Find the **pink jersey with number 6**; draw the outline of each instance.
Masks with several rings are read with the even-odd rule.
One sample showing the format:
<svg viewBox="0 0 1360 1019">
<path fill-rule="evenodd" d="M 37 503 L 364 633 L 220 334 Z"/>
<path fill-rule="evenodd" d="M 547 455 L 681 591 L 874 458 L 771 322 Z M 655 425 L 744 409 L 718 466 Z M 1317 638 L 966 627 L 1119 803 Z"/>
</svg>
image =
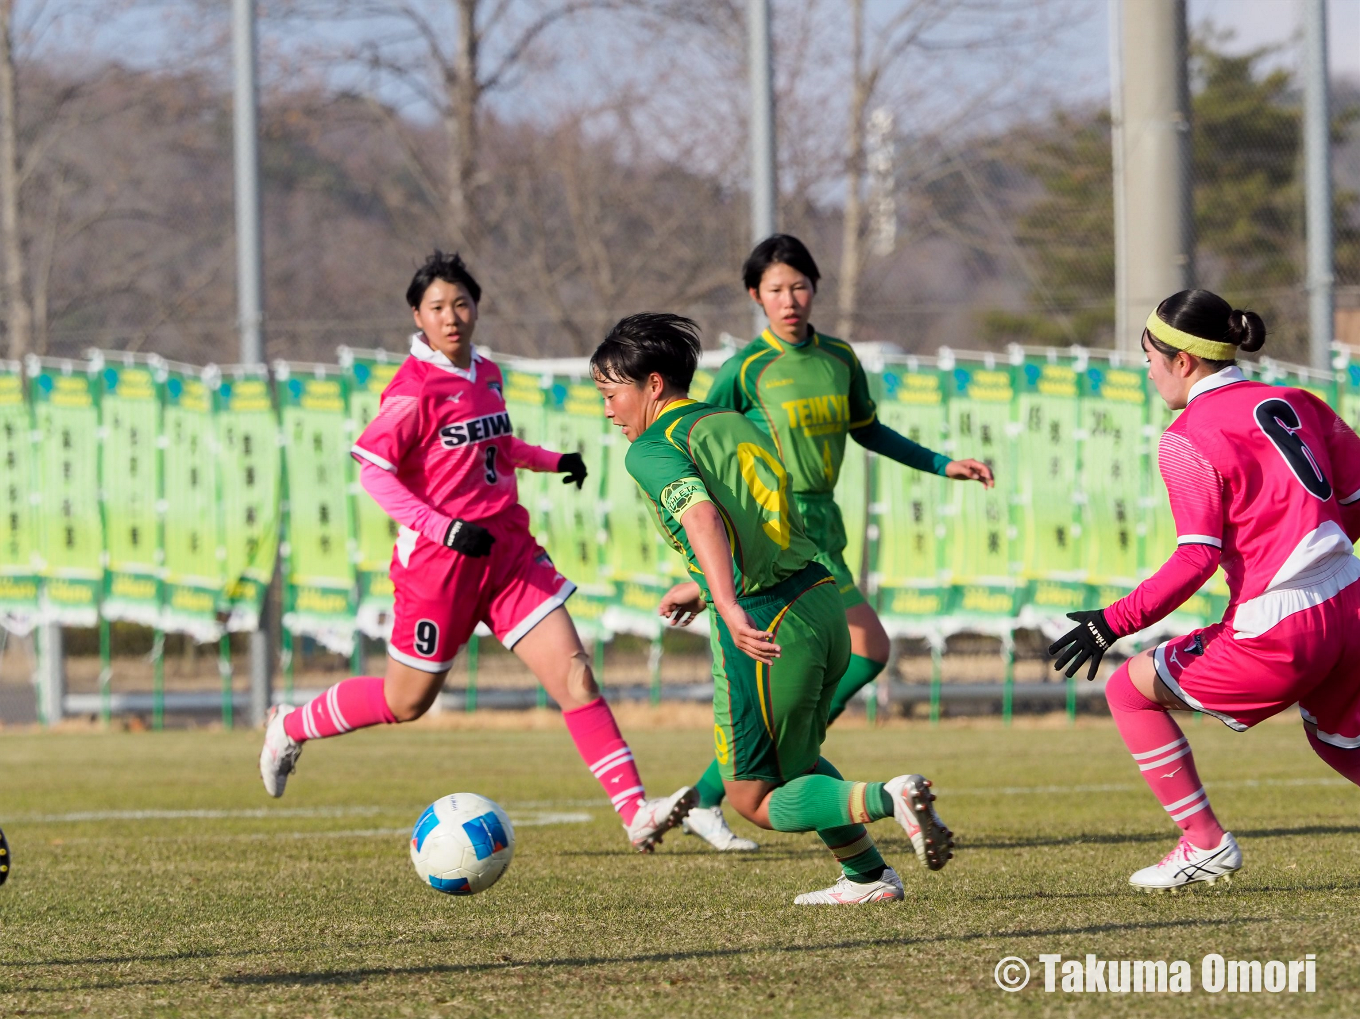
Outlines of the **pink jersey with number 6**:
<svg viewBox="0 0 1360 1019">
<path fill-rule="evenodd" d="M 1326 601 L 1360 577 L 1360 563 L 1354 558 L 1352 540 L 1360 535 L 1360 439 L 1326 404 L 1306 391 L 1248 381 L 1234 365 L 1196 383 L 1188 405 L 1162 436 L 1159 460 L 1177 530 L 1178 552 L 1158 574 L 1106 611 L 1109 622 L 1120 633 L 1130 633 L 1166 615 L 1207 579 L 1221 562 L 1231 597 L 1225 617 L 1240 638 L 1263 634 L 1290 615 Z"/>
<path fill-rule="evenodd" d="M 381 395 L 380 410 L 353 444 L 351 454 L 395 475 L 410 492 L 438 512 L 453 518 L 475 521 L 495 518 L 518 506 L 515 467 L 547 472 L 555 469 L 559 455 L 515 438 L 504 398 L 500 368 L 474 351 L 470 368 L 462 371 L 427 345 L 419 333 L 412 338 L 411 353 Z"/>
</svg>

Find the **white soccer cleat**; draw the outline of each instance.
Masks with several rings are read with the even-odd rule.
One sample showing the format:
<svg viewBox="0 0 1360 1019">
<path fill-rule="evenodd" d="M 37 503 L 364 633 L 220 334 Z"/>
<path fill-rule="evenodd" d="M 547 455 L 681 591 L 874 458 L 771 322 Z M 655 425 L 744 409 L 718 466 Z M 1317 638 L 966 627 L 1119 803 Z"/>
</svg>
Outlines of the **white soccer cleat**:
<svg viewBox="0 0 1360 1019">
<path fill-rule="evenodd" d="M 286 705 L 279 705 L 271 708 L 267 720 L 264 742 L 260 756 L 260 773 L 266 790 L 270 796 L 277 798 L 283 795 L 288 777 L 294 770 L 303 745 L 289 737 L 284 728 L 284 718 L 296 708 Z"/>
<path fill-rule="evenodd" d="M 680 824 L 697 802 L 698 791 L 690 787 L 683 787 L 671 796 L 643 800 L 631 823 L 623 826 L 634 848 L 643 853 L 650 853 L 662 840 L 665 833 Z"/>
<path fill-rule="evenodd" d="M 891 867 L 886 867 L 878 880 L 866 883 L 852 882 L 844 873 L 834 885 L 826 889 L 800 894 L 794 900 L 795 905 L 822 905 L 863 904 L 903 900 L 905 896 L 903 886 L 899 877 Z"/>
<path fill-rule="evenodd" d="M 753 851 L 759 849 L 759 844 L 749 839 L 737 836 L 730 828 L 719 805 L 706 808 L 697 806 L 692 808 L 682 822 L 682 829 L 685 833 L 702 838 L 716 850 L 722 852 L 736 852 Z"/>
<path fill-rule="evenodd" d="M 1130 885 L 1148 892 L 1171 891 L 1196 883 L 1211 885 L 1221 882 L 1229 884 L 1233 873 L 1241 868 L 1243 860 L 1240 849 L 1231 833 L 1225 833 L 1217 846 L 1211 849 L 1198 849 L 1183 835 L 1173 849 L 1158 863 L 1135 872 L 1129 879 Z"/>
<path fill-rule="evenodd" d="M 920 774 L 896 776 L 884 785 L 886 790 L 893 798 L 894 817 L 908 834 L 919 861 L 930 870 L 941 870 L 953 855 L 953 833 L 945 825 L 933 807 L 934 793 L 930 791 L 931 783 Z"/>
</svg>

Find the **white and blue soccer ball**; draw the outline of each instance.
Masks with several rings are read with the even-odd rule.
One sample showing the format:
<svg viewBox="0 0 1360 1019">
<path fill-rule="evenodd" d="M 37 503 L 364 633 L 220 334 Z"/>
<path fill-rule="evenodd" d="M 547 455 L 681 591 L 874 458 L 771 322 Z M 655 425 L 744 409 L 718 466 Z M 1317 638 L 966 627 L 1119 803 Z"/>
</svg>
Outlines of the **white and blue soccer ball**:
<svg viewBox="0 0 1360 1019">
<path fill-rule="evenodd" d="M 515 840 L 514 828 L 504 810 L 492 800 L 472 793 L 456 793 L 437 800 L 420 815 L 413 829 L 410 844 L 411 859 L 419 877 L 437 891 L 453 895 L 471 895 L 488 889 L 502 876 L 513 856 Z"/>
</svg>

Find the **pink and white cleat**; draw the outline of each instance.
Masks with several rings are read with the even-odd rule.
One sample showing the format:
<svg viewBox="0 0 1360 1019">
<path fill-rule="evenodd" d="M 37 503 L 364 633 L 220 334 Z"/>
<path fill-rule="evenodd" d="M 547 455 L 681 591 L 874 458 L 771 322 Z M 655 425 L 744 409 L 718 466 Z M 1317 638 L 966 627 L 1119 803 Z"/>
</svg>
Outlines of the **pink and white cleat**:
<svg viewBox="0 0 1360 1019">
<path fill-rule="evenodd" d="M 623 826 L 633 847 L 642 853 L 650 853 L 662 840 L 665 833 L 681 824 L 688 813 L 698 802 L 698 791 L 690 787 L 684 787 L 670 796 L 643 800 L 631 823 Z"/>
<path fill-rule="evenodd" d="M 266 790 L 270 796 L 277 798 L 283 795 L 288 776 L 294 771 L 303 746 L 288 736 L 284 728 L 284 718 L 295 709 L 287 705 L 271 706 L 267 719 L 264 741 L 260 756 L 260 774 Z"/>
<path fill-rule="evenodd" d="M 1225 832 L 1218 845 L 1211 849 L 1198 849 L 1183 834 L 1176 846 L 1158 863 L 1135 872 L 1129 879 L 1131 886 L 1148 892 L 1171 891 L 1196 883 L 1211 885 L 1221 882 L 1225 885 L 1230 883 L 1232 874 L 1241 868 L 1243 861 L 1241 851 L 1232 834 Z"/>
<path fill-rule="evenodd" d="M 854 882 L 843 874 L 835 884 L 829 888 L 798 895 L 793 902 L 798 905 L 847 904 L 853 905 L 903 900 L 905 896 L 903 885 L 899 877 L 891 867 L 886 867 L 878 880 L 865 883 Z"/>
<path fill-rule="evenodd" d="M 935 796 L 930 790 L 931 782 L 917 773 L 895 777 L 885 784 L 886 791 L 893 797 L 894 817 L 908 834 L 919 861 L 930 870 L 941 870 L 952 857 L 953 835 L 933 808 Z"/>
</svg>

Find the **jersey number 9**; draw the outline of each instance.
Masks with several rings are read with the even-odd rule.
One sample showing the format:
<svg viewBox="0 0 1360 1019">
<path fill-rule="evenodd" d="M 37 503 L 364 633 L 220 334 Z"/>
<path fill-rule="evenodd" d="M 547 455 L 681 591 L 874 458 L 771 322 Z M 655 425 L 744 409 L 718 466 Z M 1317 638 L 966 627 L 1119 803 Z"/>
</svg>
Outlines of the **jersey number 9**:
<svg viewBox="0 0 1360 1019">
<path fill-rule="evenodd" d="M 787 472 L 776 456 L 754 443 L 744 442 L 737 446 L 738 464 L 744 481 L 759 506 L 774 518 L 761 523 L 765 533 L 777 543 L 781 550 L 789 547 L 790 539 L 789 510 L 787 496 Z M 755 464 L 758 458 L 776 478 L 777 488 L 771 488 L 760 475 Z"/>
</svg>

